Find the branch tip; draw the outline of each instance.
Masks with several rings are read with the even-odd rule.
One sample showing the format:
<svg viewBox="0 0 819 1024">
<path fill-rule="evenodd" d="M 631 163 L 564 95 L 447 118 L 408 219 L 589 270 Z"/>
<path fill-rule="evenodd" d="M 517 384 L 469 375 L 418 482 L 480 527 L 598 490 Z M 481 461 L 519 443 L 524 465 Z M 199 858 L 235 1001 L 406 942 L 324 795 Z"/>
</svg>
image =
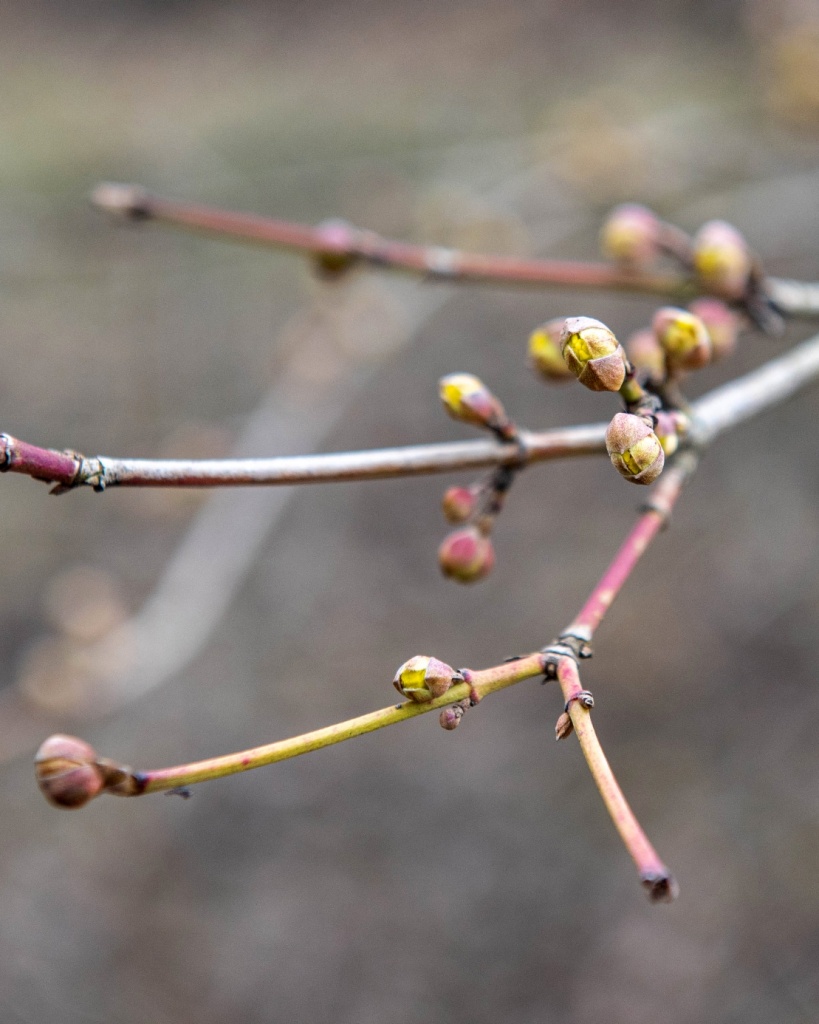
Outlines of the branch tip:
<svg viewBox="0 0 819 1024">
<path fill-rule="evenodd" d="M 646 891 L 649 899 L 653 903 L 670 903 L 675 901 L 679 894 L 679 886 L 675 878 L 666 870 L 661 871 L 645 871 L 641 873 L 641 883 Z"/>
<path fill-rule="evenodd" d="M 96 186 L 90 194 L 90 201 L 93 206 L 115 216 L 130 220 L 142 220 L 150 217 L 149 202 L 149 196 L 147 190 L 137 184 L 128 184 L 105 182 Z"/>
</svg>

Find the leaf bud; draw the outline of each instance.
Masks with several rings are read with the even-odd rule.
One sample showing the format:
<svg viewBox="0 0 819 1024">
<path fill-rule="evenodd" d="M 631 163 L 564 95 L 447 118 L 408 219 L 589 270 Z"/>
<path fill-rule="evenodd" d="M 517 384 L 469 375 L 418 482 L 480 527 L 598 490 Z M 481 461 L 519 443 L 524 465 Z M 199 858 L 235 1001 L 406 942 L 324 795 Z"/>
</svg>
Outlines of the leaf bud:
<svg viewBox="0 0 819 1024">
<path fill-rule="evenodd" d="M 627 203 L 616 207 L 609 214 L 604 222 L 601 232 L 601 247 L 605 256 L 627 267 L 638 267 L 651 262 L 659 254 L 658 241 L 662 226 L 656 214 L 645 206 Z"/>
<path fill-rule="evenodd" d="M 399 667 L 393 681 L 395 688 L 404 696 L 413 701 L 420 703 L 427 702 L 441 696 L 456 682 L 462 681 L 462 677 L 452 667 L 433 657 L 427 656 L 415 656 Z"/>
<path fill-rule="evenodd" d="M 476 494 L 471 488 L 459 486 L 451 486 L 444 494 L 442 501 L 442 508 L 445 518 L 450 522 L 456 524 L 466 522 L 476 509 Z"/>
<path fill-rule="evenodd" d="M 652 328 L 659 343 L 666 354 L 670 366 L 674 369 L 694 370 L 705 366 L 712 358 L 711 340 L 705 325 L 699 317 L 688 311 L 674 307 L 663 307 L 655 313 L 652 324 Z"/>
<path fill-rule="evenodd" d="M 712 350 L 714 360 L 722 359 L 732 354 L 736 346 L 740 327 L 740 317 L 723 302 L 717 299 L 705 297 L 693 301 L 689 306 L 689 311 L 700 318 L 707 330 L 711 341 Z"/>
<path fill-rule="evenodd" d="M 740 299 L 746 294 L 754 260 L 745 239 L 732 225 L 720 220 L 713 220 L 703 225 L 693 238 L 693 265 L 699 281 L 707 288 L 728 299 Z"/>
<path fill-rule="evenodd" d="M 549 321 L 536 328 L 530 336 L 528 346 L 529 364 L 536 373 L 550 382 L 563 382 L 572 379 L 573 375 L 562 355 L 561 338 L 565 318 L 557 318 Z"/>
<path fill-rule="evenodd" d="M 447 706 L 441 712 L 439 716 L 439 722 L 442 728 L 449 731 L 456 729 L 470 704 L 469 698 Z"/>
<path fill-rule="evenodd" d="M 444 575 L 461 583 L 475 582 L 488 575 L 494 564 L 494 550 L 491 539 L 474 526 L 467 526 L 448 535 L 439 547 L 438 554 L 439 564 Z"/>
<path fill-rule="evenodd" d="M 619 413 L 614 416 L 606 432 L 606 446 L 612 463 L 621 475 L 631 482 L 641 484 L 650 484 L 661 474 L 664 464 L 664 453 L 661 443 L 652 429 L 641 417 L 626 413 Z"/>
<path fill-rule="evenodd" d="M 446 410 L 453 418 L 469 424 L 488 428 L 494 431 L 502 430 L 509 426 L 509 420 L 501 403 L 477 377 L 470 374 L 454 373 L 441 378 L 439 382 L 439 394 Z"/>
<path fill-rule="evenodd" d="M 35 774 L 39 787 L 48 801 L 59 807 L 73 809 L 81 807 L 99 794 L 105 788 L 105 779 L 102 771 L 98 765 L 96 753 L 88 743 L 75 737 L 56 733 L 45 740 L 35 755 Z"/>
<path fill-rule="evenodd" d="M 633 334 L 626 343 L 626 349 L 628 357 L 632 365 L 642 376 L 646 381 L 658 384 L 662 383 L 666 376 L 665 355 L 653 331 L 649 329 L 644 329 Z"/>
<path fill-rule="evenodd" d="M 587 317 L 571 317 L 565 320 L 561 336 L 561 343 L 564 360 L 569 368 L 581 383 L 593 391 L 618 391 L 625 380 L 626 368 L 626 355 L 612 331 L 600 321 Z"/>
<path fill-rule="evenodd" d="M 568 712 L 563 711 L 557 720 L 555 727 L 555 737 L 558 741 L 566 738 L 572 734 L 573 730 L 573 724 Z"/>
</svg>

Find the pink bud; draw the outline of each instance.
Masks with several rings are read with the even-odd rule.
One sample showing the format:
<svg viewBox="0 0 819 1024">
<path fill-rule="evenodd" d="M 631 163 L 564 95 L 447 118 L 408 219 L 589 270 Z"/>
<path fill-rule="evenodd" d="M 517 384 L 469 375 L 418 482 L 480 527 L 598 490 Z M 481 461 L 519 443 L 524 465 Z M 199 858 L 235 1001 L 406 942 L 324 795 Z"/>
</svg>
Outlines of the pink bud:
<svg viewBox="0 0 819 1024">
<path fill-rule="evenodd" d="M 476 496 L 472 489 L 467 487 L 455 486 L 448 488 L 443 497 L 442 507 L 445 518 L 452 523 L 459 523 L 466 522 L 474 512 L 476 505 Z"/>
<path fill-rule="evenodd" d="M 491 570 L 494 564 L 494 550 L 490 539 L 473 526 L 467 526 L 448 535 L 439 547 L 438 555 L 439 563 L 444 575 L 459 582 L 466 583 L 474 582 L 486 576 Z"/>
</svg>

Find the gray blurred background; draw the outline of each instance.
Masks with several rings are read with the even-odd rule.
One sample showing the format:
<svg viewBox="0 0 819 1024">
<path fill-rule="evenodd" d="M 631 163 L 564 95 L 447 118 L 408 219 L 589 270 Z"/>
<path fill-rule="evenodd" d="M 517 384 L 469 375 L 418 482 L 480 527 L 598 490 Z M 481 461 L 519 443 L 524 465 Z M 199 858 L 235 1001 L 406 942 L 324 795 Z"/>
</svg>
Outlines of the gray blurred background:
<svg viewBox="0 0 819 1024">
<path fill-rule="evenodd" d="M 597 697 L 596 727 L 635 811 L 682 884 L 675 906 L 648 905 L 574 743 L 553 743 L 559 695 L 530 681 L 489 699 L 447 735 L 431 716 L 293 761 L 198 788 L 192 798 L 102 799 L 76 815 L 50 809 L 36 792 L 29 759 L 52 730 L 79 732 L 105 754 L 148 768 L 263 743 L 390 703 L 395 666 L 417 652 L 478 668 L 544 644 L 570 620 L 632 521 L 639 497 L 598 460 L 536 468 L 519 479 L 496 531 L 497 569 L 483 585 L 462 589 L 440 578 L 434 551 L 447 530 L 437 506 L 448 478 L 304 488 L 284 503 L 265 492 L 235 491 L 208 505 L 203 494 L 84 492 L 57 498 L 24 477 L 2 478 L 0 722 L 0 1020 L 4 1022 L 349 1022 L 784 1024 L 819 1020 L 819 696 L 816 689 L 819 527 L 815 390 L 724 438 L 708 456 L 675 515 L 602 626 L 585 680 Z M 438 410 L 436 378 L 455 369 L 479 373 L 528 427 L 606 419 L 617 407 L 610 397 L 541 386 L 524 367 L 527 333 L 553 315 L 592 314 L 624 335 L 648 322 L 653 304 L 641 298 L 416 284 L 373 272 L 321 284 L 298 258 L 161 229 L 112 225 L 86 205 L 98 180 L 132 180 L 177 197 L 313 222 L 335 214 L 390 235 L 497 252 L 594 257 L 600 216 L 621 199 L 645 201 L 690 230 L 712 215 L 734 220 L 777 274 L 819 279 L 819 10 L 814 2 L 526 2 L 234 4 L 163 2 L 74 4 L 5 2 L 0 13 L 0 262 L 3 430 L 38 444 L 115 455 L 220 455 L 260 439 L 263 452 L 333 450 L 470 436 Z M 812 333 L 803 322 L 781 342 L 749 336 L 737 357 L 691 384 L 698 393 Z M 143 616 L 181 545 L 183 578 L 154 633 Z M 89 672 L 107 692 L 107 704 L 83 702 Z M 183 546 L 195 521 L 216 530 L 205 544 Z M 127 644 L 134 621 L 143 625 L 136 653 Z"/>
</svg>

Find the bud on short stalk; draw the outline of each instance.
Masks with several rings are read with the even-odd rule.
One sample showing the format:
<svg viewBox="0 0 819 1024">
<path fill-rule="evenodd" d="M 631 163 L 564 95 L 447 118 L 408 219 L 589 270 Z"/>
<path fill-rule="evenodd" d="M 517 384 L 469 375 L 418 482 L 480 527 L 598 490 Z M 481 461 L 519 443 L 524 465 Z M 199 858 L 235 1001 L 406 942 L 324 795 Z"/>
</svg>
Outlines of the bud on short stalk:
<svg viewBox="0 0 819 1024">
<path fill-rule="evenodd" d="M 404 696 L 413 701 L 420 703 L 428 702 L 441 696 L 455 683 L 463 681 L 463 676 L 450 666 L 433 657 L 427 656 L 415 656 L 399 667 L 393 681 L 395 688 Z"/>
<path fill-rule="evenodd" d="M 710 338 L 714 360 L 725 358 L 733 353 L 736 347 L 740 326 L 740 318 L 722 301 L 712 298 L 700 298 L 689 304 L 689 311 L 700 319 L 705 326 Z"/>
<path fill-rule="evenodd" d="M 704 323 L 694 314 L 686 310 L 673 307 L 663 307 L 655 313 L 652 324 L 653 331 L 668 360 L 669 368 L 673 370 L 692 370 L 700 368 L 708 364 L 712 357 L 711 340 Z"/>
<path fill-rule="evenodd" d="M 745 296 L 753 266 L 753 259 L 745 239 L 733 226 L 723 221 L 716 220 L 705 223 L 699 230 L 693 239 L 693 265 L 699 281 L 708 289 L 728 299 L 740 299 Z"/>
<path fill-rule="evenodd" d="M 455 373 L 444 377 L 439 382 L 439 394 L 446 410 L 454 419 L 473 425 L 487 428 L 495 432 L 505 434 L 513 429 L 509 419 L 501 403 L 482 382 L 479 378 L 470 374 Z"/>
<path fill-rule="evenodd" d="M 489 574 L 494 564 L 494 551 L 491 539 L 472 524 L 448 535 L 441 544 L 438 551 L 439 564 L 445 576 L 462 583 L 476 582 Z"/>
<path fill-rule="evenodd" d="M 639 484 L 650 484 L 661 474 L 664 464 L 664 452 L 660 441 L 652 429 L 641 417 L 626 413 L 618 413 L 613 418 L 606 432 L 606 446 L 612 463 L 621 475 L 631 482 Z"/>
<path fill-rule="evenodd" d="M 593 391 L 618 391 L 625 380 L 627 365 L 625 353 L 611 330 L 600 321 L 587 317 L 572 317 L 565 320 L 561 336 L 561 343 L 564 360 L 569 368 L 581 383 Z"/>
<path fill-rule="evenodd" d="M 78 738 L 57 733 L 45 740 L 35 755 L 35 774 L 39 787 L 48 801 L 57 806 L 68 809 L 80 808 L 99 794 L 105 788 L 105 777 L 97 762 L 97 754 L 89 744 Z"/>
<path fill-rule="evenodd" d="M 565 318 L 557 318 L 544 323 L 530 335 L 528 346 L 529 364 L 538 375 L 551 382 L 567 382 L 574 376 L 563 358 L 561 340 Z"/>
<path fill-rule="evenodd" d="M 662 228 L 661 220 L 650 209 L 637 204 L 623 204 L 612 210 L 604 222 L 601 233 L 601 247 L 604 255 L 626 267 L 636 268 L 652 262 L 659 253 L 658 242 Z"/>
<path fill-rule="evenodd" d="M 663 381 L 666 375 L 665 354 L 654 333 L 651 329 L 644 329 L 633 334 L 626 343 L 626 349 L 629 360 L 634 368 L 645 382 L 658 385 Z"/>
<path fill-rule="evenodd" d="M 466 522 L 475 511 L 477 503 L 477 495 L 471 487 L 454 486 L 447 489 L 442 500 L 442 508 L 445 518 L 450 522 L 456 524 Z"/>
</svg>

